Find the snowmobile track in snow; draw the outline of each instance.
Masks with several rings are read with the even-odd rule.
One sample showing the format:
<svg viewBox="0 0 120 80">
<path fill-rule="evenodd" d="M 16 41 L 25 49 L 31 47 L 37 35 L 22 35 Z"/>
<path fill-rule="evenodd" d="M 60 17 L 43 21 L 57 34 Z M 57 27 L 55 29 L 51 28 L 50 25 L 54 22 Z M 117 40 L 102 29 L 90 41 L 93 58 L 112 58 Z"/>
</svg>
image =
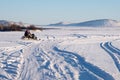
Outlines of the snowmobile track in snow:
<svg viewBox="0 0 120 80">
<path fill-rule="evenodd" d="M 87 74 L 86 79 L 96 80 L 100 79 L 109 80 L 114 80 L 112 76 L 107 73 L 96 66 L 94 66 L 94 65 L 89 63 L 84 60 L 84 58 L 77 54 L 70 52 L 58 49 L 57 47 L 54 47 L 54 50 L 58 52 L 59 54 L 60 55 L 64 57 L 65 61 L 71 65 L 73 67 L 78 67 L 80 77 L 79 75 L 79 79 L 82 79 L 83 75 L 85 78 L 85 74 L 86 76 Z"/>
<path fill-rule="evenodd" d="M 74 53 L 75 52 L 70 52 L 62 50 L 55 46 L 53 46 L 53 44 L 46 47 L 44 47 L 41 45 L 45 43 L 41 43 L 33 46 L 31 46 L 33 50 L 32 50 L 33 52 L 30 51 L 30 55 L 28 55 L 24 61 L 24 63 L 22 67 L 23 69 L 21 73 L 21 76 L 19 76 L 19 79 L 26 79 L 26 80 L 30 79 L 34 79 L 35 75 L 37 77 L 39 77 L 35 79 L 52 80 L 70 80 L 83 79 L 99 80 L 114 80 L 114 78 L 106 72 L 94 65 L 90 63 L 85 61 L 84 58 L 79 55 Z M 27 66 L 30 65 L 32 66 Z"/>
<path fill-rule="evenodd" d="M 52 46 L 55 44 L 52 44 L 46 47 L 43 47 L 44 43 L 39 43 L 35 44 L 31 44 L 27 46 L 20 50 L 18 50 L 14 52 L 10 53 L 10 55 L 8 55 L 4 63 L 7 67 L 4 68 L 9 76 L 11 76 L 11 78 L 7 76 L 1 75 L 0 76 L 1 77 L 5 79 L 3 80 L 11 79 L 15 79 L 24 80 L 22 79 L 29 80 L 33 80 L 35 76 L 37 78 L 35 79 L 48 80 L 70 80 L 83 79 L 100 80 L 114 80 L 114 78 L 106 72 L 94 65 L 88 62 L 86 62 L 84 58 L 77 54 L 76 53 L 67 51 L 61 50 L 56 46 Z M 23 62 L 18 61 L 16 60 L 20 60 L 15 58 L 23 58 L 19 56 L 22 56 L 23 53 L 27 55 L 25 56 L 23 56 L 24 58 Z M 16 63 L 15 64 L 16 65 L 11 65 L 14 64 L 14 61 L 12 63 L 12 59 L 13 57 Z M 11 59 L 10 64 L 9 66 L 8 64 L 8 59 Z M 28 54 L 26 54 L 26 51 L 29 51 Z"/>
<path fill-rule="evenodd" d="M 9 54 L 6 52 L 2 52 L 1 55 L 0 60 L 1 62 L 0 63 L 2 66 L 1 67 L 3 68 L 3 72 L 5 72 L 1 74 L 0 72 L 0 80 L 2 79 L 3 80 L 11 80 L 15 79 L 16 80 L 19 76 L 20 75 L 19 72 L 21 71 L 19 71 L 21 67 L 22 61 L 22 57 L 23 59 L 22 54 L 23 53 L 22 49 L 12 52 L 9 53 Z"/>
<path fill-rule="evenodd" d="M 117 48 L 113 46 L 111 42 L 104 42 L 106 43 L 101 43 L 100 45 L 105 51 L 109 53 L 109 54 L 112 58 L 116 66 L 120 73 L 120 49 Z"/>
</svg>

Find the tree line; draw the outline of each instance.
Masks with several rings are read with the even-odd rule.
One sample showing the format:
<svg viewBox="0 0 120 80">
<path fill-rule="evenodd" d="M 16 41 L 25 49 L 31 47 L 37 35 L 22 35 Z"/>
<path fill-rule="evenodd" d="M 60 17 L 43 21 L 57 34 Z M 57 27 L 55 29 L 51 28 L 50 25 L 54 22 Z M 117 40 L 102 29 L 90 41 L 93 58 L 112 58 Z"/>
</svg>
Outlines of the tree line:
<svg viewBox="0 0 120 80">
<path fill-rule="evenodd" d="M 12 24 L 7 26 L 1 25 L 0 26 L 0 31 L 22 31 L 26 29 L 33 30 L 42 30 L 42 28 L 35 27 L 34 25 L 30 25 L 26 27 L 25 26 L 21 26 L 16 24 Z"/>
</svg>

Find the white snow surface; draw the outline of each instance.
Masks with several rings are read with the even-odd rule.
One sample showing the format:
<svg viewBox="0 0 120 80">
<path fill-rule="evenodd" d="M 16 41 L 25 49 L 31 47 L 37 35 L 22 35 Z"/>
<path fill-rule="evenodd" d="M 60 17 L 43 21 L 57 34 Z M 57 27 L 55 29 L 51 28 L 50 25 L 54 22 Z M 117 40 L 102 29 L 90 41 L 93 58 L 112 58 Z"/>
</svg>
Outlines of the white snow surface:
<svg viewBox="0 0 120 80">
<path fill-rule="evenodd" d="M 0 42 L 0 80 L 120 80 L 120 29 L 119 27 L 109 28 L 78 28 L 66 28 L 62 27 L 61 29 L 55 29 L 39 31 L 30 31 L 33 33 L 39 38 L 42 40 L 22 40 L 21 37 L 23 36 L 24 32 L 0 32 L 0 37 L 1 35 Z"/>
</svg>

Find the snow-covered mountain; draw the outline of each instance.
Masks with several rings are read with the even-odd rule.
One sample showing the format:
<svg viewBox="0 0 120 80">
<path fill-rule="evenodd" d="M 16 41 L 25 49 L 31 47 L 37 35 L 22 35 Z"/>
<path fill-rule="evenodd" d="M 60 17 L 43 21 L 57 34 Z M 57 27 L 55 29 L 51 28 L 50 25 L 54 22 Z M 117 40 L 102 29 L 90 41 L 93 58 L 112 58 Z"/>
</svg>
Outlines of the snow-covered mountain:
<svg viewBox="0 0 120 80">
<path fill-rule="evenodd" d="M 95 27 L 101 27 L 99 26 L 106 27 L 119 26 L 120 26 L 120 22 L 115 20 L 107 19 L 101 19 L 97 20 L 94 20 L 88 21 L 77 23 L 64 24 L 64 22 L 57 23 L 53 24 L 48 25 L 50 26 L 82 26 Z"/>
</svg>

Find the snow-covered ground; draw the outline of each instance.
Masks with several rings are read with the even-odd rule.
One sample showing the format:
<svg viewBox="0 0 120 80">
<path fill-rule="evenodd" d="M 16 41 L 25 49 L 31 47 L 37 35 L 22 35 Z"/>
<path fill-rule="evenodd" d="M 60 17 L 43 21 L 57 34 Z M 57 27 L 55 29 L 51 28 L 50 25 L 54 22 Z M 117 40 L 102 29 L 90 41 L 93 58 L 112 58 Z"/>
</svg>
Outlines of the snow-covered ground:
<svg viewBox="0 0 120 80">
<path fill-rule="evenodd" d="M 38 31 L 31 31 L 31 32 L 36 34 L 37 37 L 41 39 L 37 41 L 33 40 L 21 40 L 21 38 L 24 33 L 25 32 L 0 32 L 0 80 L 120 80 L 120 28 L 106 28 L 75 28 L 62 28 L 64 27 L 60 28 L 62 29 L 44 30 L 42 32 Z"/>
</svg>

